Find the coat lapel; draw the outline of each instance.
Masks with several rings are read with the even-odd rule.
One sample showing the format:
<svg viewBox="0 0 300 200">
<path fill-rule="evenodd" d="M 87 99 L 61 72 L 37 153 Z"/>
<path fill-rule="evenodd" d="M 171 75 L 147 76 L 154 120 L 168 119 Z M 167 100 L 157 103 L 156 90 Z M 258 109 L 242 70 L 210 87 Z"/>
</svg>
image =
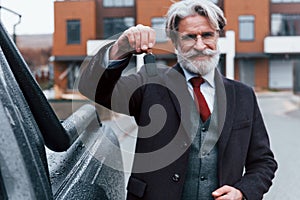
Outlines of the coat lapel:
<svg viewBox="0 0 300 200">
<path fill-rule="evenodd" d="M 223 157 L 225 150 L 227 144 L 230 137 L 232 125 L 233 124 L 235 105 L 236 105 L 235 98 L 235 92 L 234 87 L 232 83 L 217 72 L 215 77 L 216 83 L 216 92 L 218 104 L 218 110 L 219 108 L 218 115 L 220 136 L 218 143 L 218 162 L 219 184 L 222 184 L 221 180 L 222 180 L 222 170 Z"/>
<path fill-rule="evenodd" d="M 215 70 L 216 98 L 218 108 L 217 112 L 218 122 L 218 134 L 220 134 L 218 142 L 218 162 L 219 184 L 222 184 L 222 170 L 223 155 L 227 144 L 230 137 L 232 124 L 233 124 L 235 104 L 235 93 L 234 86 L 230 81 L 223 77 L 217 69 Z M 190 94 L 189 94 L 185 78 L 182 71 L 181 67 L 177 64 L 167 72 L 168 74 L 165 79 L 165 83 L 169 90 L 169 94 L 176 109 L 178 114 L 181 118 L 182 124 L 186 132 L 192 141 L 194 135 L 197 131 L 199 126 L 200 121 L 199 116 L 193 110 L 196 110 L 194 102 Z M 198 116 L 198 120 L 191 120 L 196 117 Z M 199 123 L 192 123 L 192 121 L 198 121 Z"/>
<path fill-rule="evenodd" d="M 194 101 L 189 92 L 188 89 L 184 75 L 184 74 L 179 64 L 178 64 L 173 67 L 166 73 L 168 73 L 165 79 L 165 83 L 168 89 L 169 89 L 168 92 L 173 104 L 174 105 L 179 117 L 180 117 L 181 123 L 186 132 L 192 140 L 195 135 L 196 134 L 199 127 L 201 121 L 195 105 Z M 192 123 L 194 122 L 200 122 L 198 123 Z"/>
<path fill-rule="evenodd" d="M 198 114 L 195 112 L 196 108 L 193 100 L 188 90 L 185 78 L 181 68 L 178 64 L 168 70 L 166 78 L 164 80 L 167 87 L 169 95 L 178 114 L 181 118 L 182 125 L 187 133 L 189 133 L 189 136 L 193 136 L 193 133 L 196 133 L 199 127 L 201 121 Z M 233 84 L 221 75 L 217 68 L 215 71 L 216 99 L 218 107 L 218 134 L 220 134 L 220 137 L 218 141 L 218 155 L 220 163 L 229 138 L 234 117 L 233 112 L 235 105 L 235 93 Z M 197 121 L 200 123 L 192 123 L 192 121 Z M 191 120 L 196 118 L 198 120 Z"/>
</svg>

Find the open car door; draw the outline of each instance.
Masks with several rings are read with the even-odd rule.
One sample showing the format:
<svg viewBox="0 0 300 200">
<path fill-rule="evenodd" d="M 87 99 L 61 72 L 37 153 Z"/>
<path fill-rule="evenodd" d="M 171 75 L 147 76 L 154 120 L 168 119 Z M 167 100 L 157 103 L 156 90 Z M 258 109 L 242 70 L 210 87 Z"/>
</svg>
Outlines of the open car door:
<svg viewBox="0 0 300 200">
<path fill-rule="evenodd" d="M 125 186 L 123 168 L 122 158 L 117 137 L 109 127 L 102 126 L 95 106 L 91 104 L 84 105 L 62 122 L 58 119 L 33 76 L 17 48 L 0 22 L 0 143 L 0 199 L 36 199 L 40 200 L 55 199 L 79 199 L 120 200 L 125 199 Z M 118 167 L 114 168 L 105 164 L 112 162 Z"/>
</svg>

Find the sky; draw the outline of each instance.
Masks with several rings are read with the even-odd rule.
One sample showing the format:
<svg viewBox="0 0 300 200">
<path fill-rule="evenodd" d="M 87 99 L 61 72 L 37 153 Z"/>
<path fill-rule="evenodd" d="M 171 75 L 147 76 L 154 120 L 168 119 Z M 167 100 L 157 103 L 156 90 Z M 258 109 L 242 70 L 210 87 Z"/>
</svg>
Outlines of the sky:
<svg viewBox="0 0 300 200">
<path fill-rule="evenodd" d="M 14 11 L 23 16 L 21 18 L 21 23 L 17 25 L 15 31 L 16 35 L 27 34 L 48 34 L 54 32 L 54 0 L 0 0 L 0 6 L 4 7 Z M 0 9 L 0 15 L 1 23 L 5 26 L 6 30 L 11 34 L 13 33 L 13 26 L 19 21 L 19 17 L 16 15 L 11 13 L 4 9 Z"/>
</svg>

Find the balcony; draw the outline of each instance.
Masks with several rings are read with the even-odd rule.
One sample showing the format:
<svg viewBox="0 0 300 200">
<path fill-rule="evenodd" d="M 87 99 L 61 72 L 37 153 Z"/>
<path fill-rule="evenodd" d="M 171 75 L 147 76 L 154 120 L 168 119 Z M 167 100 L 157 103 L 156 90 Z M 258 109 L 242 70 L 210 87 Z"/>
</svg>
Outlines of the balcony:
<svg viewBox="0 0 300 200">
<path fill-rule="evenodd" d="M 300 45 L 299 47 L 300 40 L 300 36 L 269 36 L 264 39 L 264 53 L 276 54 L 285 53 L 300 53 Z"/>
</svg>

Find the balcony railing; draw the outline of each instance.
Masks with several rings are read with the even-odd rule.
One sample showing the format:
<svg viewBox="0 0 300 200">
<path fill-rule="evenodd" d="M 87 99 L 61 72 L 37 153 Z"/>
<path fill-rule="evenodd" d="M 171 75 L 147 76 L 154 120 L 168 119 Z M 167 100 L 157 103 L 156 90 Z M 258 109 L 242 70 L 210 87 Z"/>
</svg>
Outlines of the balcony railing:
<svg viewBox="0 0 300 200">
<path fill-rule="evenodd" d="M 299 47 L 300 40 L 300 36 L 268 36 L 270 37 L 266 37 L 264 41 L 264 52 L 267 53 L 300 53 L 300 45 Z"/>
</svg>

